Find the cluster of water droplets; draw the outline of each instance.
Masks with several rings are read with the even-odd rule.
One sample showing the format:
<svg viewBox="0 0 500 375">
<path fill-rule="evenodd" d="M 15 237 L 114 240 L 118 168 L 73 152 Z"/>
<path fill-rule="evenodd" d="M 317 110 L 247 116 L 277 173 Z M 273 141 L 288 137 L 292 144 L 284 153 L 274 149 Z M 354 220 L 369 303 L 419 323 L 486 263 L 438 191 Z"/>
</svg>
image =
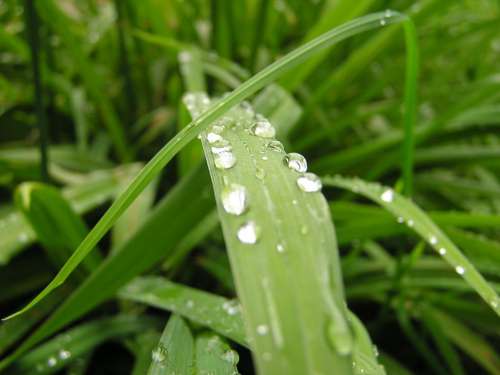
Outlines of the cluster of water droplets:
<svg viewBox="0 0 500 375">
<path fill-rule="evenodd" d="M 51 369 L 55 367 L 60 363 L 65 361 L 71 358 L 72 354 L 69 350 L 64 349 L 60 349 L 56 354 L 49 356 L 45 362 L 46 363 L 39 363 L 35 368 L 37 372 L 45 372 L 47 368 Z"/>
</svg>

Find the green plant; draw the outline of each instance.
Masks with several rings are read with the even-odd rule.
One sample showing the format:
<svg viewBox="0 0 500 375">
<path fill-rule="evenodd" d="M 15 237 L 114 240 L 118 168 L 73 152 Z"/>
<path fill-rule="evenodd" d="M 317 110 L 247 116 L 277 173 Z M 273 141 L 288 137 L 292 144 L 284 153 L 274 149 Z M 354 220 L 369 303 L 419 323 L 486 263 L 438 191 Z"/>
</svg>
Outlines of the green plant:
<svg viewBox="0 0 500 375">
<path fill-rule="evenodd" d="M 11 316 L 0 325 L 0 371 L 52 373 L 62 368 L 79 373 L 104 371 L 100 350 L 118 361 L 110 371 L 140 373 L 183 373 L 338 374 L 475 373 L 480 369 L 500 374 L 500 361 L 493 348 L 498 339 L 498 223 L 498 101 L 497 56 L 499 6 L 494 1 L 482 0 L 476 6 L 431 0 L 386 2 L 403 12 L 385 10 L 379 1 L 321 1 L 315 5 L 306 2 L 245 0 L 239 7 L 227 0 L 180 2 L 26 1 L 31 38 L 27 41 L 12 27 L 20 20 L 18 0 L 9 0 L 0 15 L 7 25 L 1 28 L 0 42 L 17 60 L 4 66 L 22 66 L 18 81 L 2 82 L 0 122 L 16 121 L 29 127 L 35 112 L 40 133 L 40 153 L 25 142 L 0 148 L 0 178 L 6 192 L 16 189 L 16 207 L 7 204 L 0 212 L 1 258 L 5 262 L 1 285 L 12 286 L 0 296 Z M 102 343 L 112 337 L 136 359 L 127 367 L 126 355 Z M 318 177 L 307 168 L 321 174 L 339 173 L 362 177 Z M 61 119 L 75 123 L 74 133 L 57 125 Z M 39 78 L 34 93 L 27 78 L 30 72 Z M 478 60 L 469 52 L 492 45 Z M 21 107 L 34 96 L 38 99 L 35 109 Z M 167 321 L 164 310 L 172 312 L 162 334 L 158 323 Z M 35 267 L 30 278 L 17 271 Z M 377 178 L 390 188 L 366 182 Z M 378 203 L 380 208 L 361 199 L 356 193 Z M 119 165 L 136 159 L 147 163 Z M 10 127 L 0 138 L 10 140 Z M 24 249 L 45 249 L 45 255 Z M 306 152 L 310 162 L 294 151 Z M 439 253 L 427 253 L 427 244 Z M 177 171 L 168 163 L 175 158 Z"/>
</svg>

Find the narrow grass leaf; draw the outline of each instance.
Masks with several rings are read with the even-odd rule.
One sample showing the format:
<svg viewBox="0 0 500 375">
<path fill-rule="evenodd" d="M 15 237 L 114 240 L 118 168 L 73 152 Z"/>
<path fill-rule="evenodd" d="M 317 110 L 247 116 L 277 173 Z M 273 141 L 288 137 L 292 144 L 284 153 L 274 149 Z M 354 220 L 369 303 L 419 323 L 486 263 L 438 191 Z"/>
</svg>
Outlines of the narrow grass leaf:
<svg viewBox="0 0 500 375">
<path fill-rule="evenodd" d="M 327 177 L 323 180 L 326 185 L 338 187 L 349 190 L 367 197 L 382 206 L 399 220 L 404 222 L 410 228 L 416 232 L 441 256 L 453 267 L 457 274 L 463 278 L 484 300 L 499 316 L 500 314 L 500 301 L 496 292 L 469 261 L 446 235 L 419 207 L 390 188 L 373 183 L 369 183 L 359 179 L 351 179 L 337 176 L 335 177 Z"/>
</svg>

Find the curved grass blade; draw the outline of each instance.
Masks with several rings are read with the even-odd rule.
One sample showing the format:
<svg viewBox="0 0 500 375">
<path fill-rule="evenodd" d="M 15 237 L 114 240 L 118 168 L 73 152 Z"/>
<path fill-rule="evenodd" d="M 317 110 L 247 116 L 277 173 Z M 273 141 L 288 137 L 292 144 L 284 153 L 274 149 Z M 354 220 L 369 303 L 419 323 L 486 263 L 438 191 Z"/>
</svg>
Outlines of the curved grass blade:
<svg viewBox="0 0 500 375">
<path fill-rule="evenodd" d="M 24 312 L 38 302 L 54 289 L 63 283 L 75 268 L 98 243 L 125 210 L 172 158 L 200 132 L 238 103 L 247 98 L 280 76 L 288 69 L 298 64 L 317 52 L 351 36 L 380 27 L 381 19 L 386 24 L 398 23 L 409 19 L 403 15 L 395 12 L 385 13 L 375 13 L 349 22 L 326 33 L 306 44 L 296 49 L 267 67 L 245 82 L 225 98 L 209 109 L 185 127 L 152 158 L 138 174 L 128 187 L 117 199 L 98 222 L 49 285 L 43 290 L 24 308 L 8 317 L 11 318 Z"/>
<path fill-rule="evenodd" d="M 148 317 L 118 316 L 119 317 L 107 318 L 83 324 L 63 333 L 33 350 L 13 364 L 10 368 L 17 374 L 31 374 L 35 371 L 40 374 L 46 374 L 53 373 L 67 366 L 80 356 L 88 352 L 110 338 L 124 336 L 150 329 L 158 326 L 157 320 Z"/>
<path fill-rule="evenodd" d="M 238 374 L 237 365 L 239 358 L 238 353 L 230 348 L 230 347 L 220 336 L 209 333 L 204 333 L 197 336 L 195 342 L 196 357 L 195 358 L 195 374 L 202 374 L 233 375 Z"/>
<path fill-rule="evenodd" d="M 152 353 L 152 361 L 147 375 L 191 374 L 194 366 L 193 362 L 194 356 L 194 341 L 190 329 L 183 319 L 177 315 L 172 315 L 169 320 L 161 337 L 158 345 Z"/>
<path fill-rule="evenodd" d="M 461 252 L 439 227 L 417 206 L 412 202 L 389 188 L 373 183 L 369 183 L 359 179 L 351 179 L 338 176 L 334 177 L 325 177 L 323 180 L 326 185 L 347 189 L 364 196 L 374 201 L 383 207 L 397 218 L 400 222 L 404 222 L 419 235 L 454 268 L 457 273 L 477 292 L 496 313 L 500 316 L 500 299 L 495 291 Z"/>
</svg>

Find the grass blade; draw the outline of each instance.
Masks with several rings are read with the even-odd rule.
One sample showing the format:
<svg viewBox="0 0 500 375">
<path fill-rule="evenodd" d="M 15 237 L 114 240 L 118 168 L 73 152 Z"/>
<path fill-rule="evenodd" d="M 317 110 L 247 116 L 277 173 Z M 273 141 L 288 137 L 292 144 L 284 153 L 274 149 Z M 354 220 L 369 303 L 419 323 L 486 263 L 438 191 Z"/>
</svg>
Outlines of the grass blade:
<svg viewBox="0 0 500 375">
<path fill-rule="evenodd" d="M 236 108 L 215 126 L 220 127 L 217 134 L 225 140 L 227 146 L 219 146 L 202 133 L 202 141 L 214 188 L 219 214 L 235 280 L 245 319 L 245 324 L 258 369 L 263 374 L 285 373 L 289 374 L 333 371 L 351 373 L 352 336 L 349 329 L 343 299 L 343 289 L 335 244 L 335 237 L 327 204 L 317 189 L 306 192 L 297 187 L 302 178 L 310 178 L 284 165 L 285 152 L 277 145 L 274 150 L 268 145 L 273 140 L 272 135 L 260 136 L 254 128 L 262 123 L 272 127 L 263 117 L 256 122 L 252 108 Z M 208 98 L 200 94 L 187 94 L 184 98 L 194 117 L 208 105 Z M 227 200 L 233 189 L 242 189 L 243 197 L 235 203 L 232 199 Z M 224 152 L 237 161 L 228 165 L 221 158 Z M 217 147 L 227 147 L 230 151 L 217 151 Z M 314 348 L 306 343 L 317 342 Z M 290 311 L 294 311 L 295 315 L 291 320 Z"/>
<path fill-rule="evenodd" d="M 347 189 L 355 193 L 361 194 L 382 206 L 399 220 L 406 222 L 409 227 L 416 232 L 439 254 L 452 266 L 455 270 L 483 299 L 499 316 L 500 314 L 500 301 L 496 292 L 469 261 L 446 235 L 419 207 L 390 188 L 384 187 L 374 183 L 370 183 L 357 179 L 351 179 L 337 176 L 335 177 L 325 177 L 323 182 L 327 185 Z"/>
</svg>

